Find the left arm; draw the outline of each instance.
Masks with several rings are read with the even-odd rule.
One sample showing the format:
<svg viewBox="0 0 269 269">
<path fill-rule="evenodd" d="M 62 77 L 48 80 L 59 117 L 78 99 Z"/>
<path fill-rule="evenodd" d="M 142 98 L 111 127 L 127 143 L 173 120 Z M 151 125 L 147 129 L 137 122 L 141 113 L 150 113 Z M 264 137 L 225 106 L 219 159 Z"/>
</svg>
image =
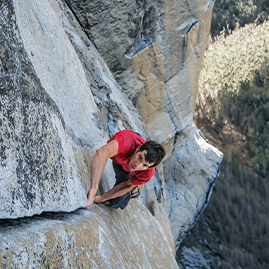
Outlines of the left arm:
<svg viewBox="0 0 269 269">
<path fill-rule="evenodd" d="M 95 196 L 94 203 L 97 203 L 104 202 L 110 199 L 116 198 L 123 195 L 132 190 L 134 186 L 129 179 L 128 181 L 125 181 L 113 187 L 112 189 L 100 196 Z"/>
</svg>

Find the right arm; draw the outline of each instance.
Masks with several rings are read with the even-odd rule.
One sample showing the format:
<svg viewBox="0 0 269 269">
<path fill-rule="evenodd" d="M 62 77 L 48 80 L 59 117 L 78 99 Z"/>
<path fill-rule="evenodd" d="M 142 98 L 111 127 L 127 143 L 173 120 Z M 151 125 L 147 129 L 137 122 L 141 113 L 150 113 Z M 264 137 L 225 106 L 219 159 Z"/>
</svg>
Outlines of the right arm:
<svg viewBox="0 0 269 269">
<path fill-rule="evenodd" d="M 87 195 L 88 199 L 87 205 L 84 207 L 86 208 L 90 207 L 93 203 L 95 196 L 97 192 L 100 180 L 106 164 L 107 160 L 112 157 L 116 155 L 118 151 L 118 142 L 115 140 L 113 140 L 108 143 L 102 147 L 96 150 L 96 152 L 92 160 L 91 167 L 91 187 Z"/>
<path fill-rule="evenodd" d="M 116 185 L 111 189 L 107 192 L 100 196 L 96 196 L 94 200 L 94 203 L 97 203 L 104 202 L 111 199 L 121 196 L 131 191 L 134 187 L 133 183 L 132 185 L 130 178 L 128 181 L 121 182 L 120 184 Z"/>
</svg>

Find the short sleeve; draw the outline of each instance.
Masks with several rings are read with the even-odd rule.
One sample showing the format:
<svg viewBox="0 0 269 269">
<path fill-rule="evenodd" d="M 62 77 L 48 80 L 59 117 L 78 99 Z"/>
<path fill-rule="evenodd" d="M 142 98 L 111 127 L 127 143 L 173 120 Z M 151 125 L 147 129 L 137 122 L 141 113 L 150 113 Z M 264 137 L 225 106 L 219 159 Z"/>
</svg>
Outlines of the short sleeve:
<svg viewBox="0 0 269 269">
<path fill-rule="evenodd" d="M 151 168 L 149 169 L 137 172 L 136 174 L 132 176 L 130 180 L 133 185 L 137 186 L 142 185 L 146 183 L 153 177 L 155 170 L 155 168 Z"/>
<path fill-rule="evenodd" d="M 107 142 L 109 142 L 113 140 L 117 141 L 118 145 L 118 150 L 117 154 L 122 154 L 129 153 L 131 149 L 132 144 L 130 142 L 128 138 L 130 138 L 119 131 L 118 133 L 114 134 L 112 138 Z"/>
<path fill-rule="evenodd" d="M 132 176 L 130 180 L 132 184 L 132 185 L 137 186 L 142 185 L 148 182 L 149 181 L 144 182 L 138 179 L 136 176 Z"/>
</svg>

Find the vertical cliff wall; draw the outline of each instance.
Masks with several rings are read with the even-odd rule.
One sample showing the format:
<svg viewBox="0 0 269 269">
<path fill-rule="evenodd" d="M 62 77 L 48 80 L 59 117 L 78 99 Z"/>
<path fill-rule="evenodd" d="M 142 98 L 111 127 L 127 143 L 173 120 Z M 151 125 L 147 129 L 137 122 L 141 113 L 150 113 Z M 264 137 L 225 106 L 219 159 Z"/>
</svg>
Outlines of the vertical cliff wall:
<svg viewBox="0 0 269 269">
<path fill-rule="evenodd" d="M 63 210 L 71 211 L 85 204 L 86 199 L 85 192 L 89 187 L 89 178 L 90 156 L 94 154 L 94 150 L 104 144 L 109 139 L 109 135 L 122 128 L 133 128 L 145 135 L 144 125 L 130 102 L 121 93 L 106 65 L 88 39 L 88 44 L 83 42 L 83 33 L 77 32 L 75 26 L 71 25 L 56 2 L 51 4 L 47 1 L 33 1 L 15 2 L 2 4 L 2 8 L 7 14 L 3 19 L 3 42 L 2 49 L 3 83 L 1 92 L 2 148 L 1 156 L 2 192 L 9 191 L 10 198 L 3 194 L 0 199 L 5 199 L 5 203 L 1 203 L 1 216 L 7 218 L 26 216 L 46 211 Z M 109 181 L 113 185 L 113 178 Z M 90 68 L 84 69 L 86 65 Z"/>
<path fill-rule="evenodd" d="M 148 196 L 143 198 L 151 212 L 159 216 L 169 207 L 168 211 L 176 244 L 180 244 L 181 238 L 191 226 L 192 220 L 197 218 L 207 202 L 217 177 L 222 154 L 205 142 L 200 133 L 193 125 L 193 113 L 198 84 L 198 79 L 209 34 L 213 6 L 214 2 L 210 0 L 198 1 L 194 0 L 188 1 L 141 1 L 117 0 L 107 1 L 103 0 L 89 1 L 67 0 L 87 34 L 95 45 L 107 64 L 125 94 L 132 102 L 137 109 L 144 123 L 151 138 L 163 144 L 167 153 L 167 157 L 164 163 L 164 174 L 161 166 L 159 170 L 160 178 L 145 186 Z M 186 198 L 188 192 L 192 198 Z"/>
<path fill-rule="evenodd" d="M 192 112 L 196 95 L 198 78 L 209 33 L 213 4 L 211 0 L 198 1 L 194 0 L 190 1 L 153 1 L 147 0 L 141 1 L 117 0 L 107 1 L 103 0 L 89 1 L 68 0 L 68 1 L 88 35 L 106 61 L 113 74 L 127 96 L 133 102 L 145 123 L 151 136 L 163 143 L 168 144 L 167 149 L 171 153 L 171 144 L 176 143 L 175 139 L 182 147 L 189 133 L 192 123 Z"/>
<path fill-rule="evenodd" d="M 0 140 L 1 145 L 0 164 L 0 208 L 1 228 L 0 263 L 2 267 L 20 268 L 33 267 L 37 264 L 74 268 L 83 262 L 86 267 L 103 268 L 116 262 L 115 268 L 140 268 L 176 268 L 174 243 L 178 244 L 206 204 L 217 176 L 222 154 L 207 144 L 192 123 L 192 106 L 212 10 L 209 2 L 196 5 L 171 3 L 158 3 L 98 2 L 67 2 L 56 0 L 5 0 L 0 3 Z M 123 212 L 98 205 L 86 211 L 81 210 L 74 213 L 44 215 L 40 217 L 30 217 L 43 212 L 72 212 L 86 204 L 86 194 L 90 186 L 90 169 L 91 159 L 96 149 L 105 143 L 113 133 L 125 128 L 137 131 L 146 139 L 151 138 L 163 144 L 167 152 L 166 160 L 159 167 L 152 180 L 144 187 L 142 198 L 132 202 Z M 113 170 L 109 161 L 103 174 L 100 185 L 100 192 L 106 191 L 114 185 Z M 113 247 L 117 248 L 118 260 L 114 255 Z M 125 252 L 138 254 L 131 258 Z M 183 208 L 187 208 L 184 214 L 180 214 Z M 31 239 L 26 245 L 27 236 Z"/>
</svg>

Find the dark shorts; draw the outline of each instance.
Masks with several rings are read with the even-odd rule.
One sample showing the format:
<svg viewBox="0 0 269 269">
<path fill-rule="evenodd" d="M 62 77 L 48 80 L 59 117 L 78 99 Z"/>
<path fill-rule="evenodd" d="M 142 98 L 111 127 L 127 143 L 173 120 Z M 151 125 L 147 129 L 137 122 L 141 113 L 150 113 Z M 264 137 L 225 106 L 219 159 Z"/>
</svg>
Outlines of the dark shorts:
<svg viewBox="0 0 269 269">
<path fill-rule="evenodd" d="M 112 162 L 115 173 L 116 182 L 114 186 L 119 184 L 125 181 L 127 181 L 131 178 L 131 174 L 130 173 L 123 170 L 122 166 Z M 131 198 L 131 194 L 132 193 L 128 192 L 127 193 L 123 195 L 113 199 L 108 200 L 113 208 L 119 208 L 124 209 L 127 205 Z"/>
</svg>

